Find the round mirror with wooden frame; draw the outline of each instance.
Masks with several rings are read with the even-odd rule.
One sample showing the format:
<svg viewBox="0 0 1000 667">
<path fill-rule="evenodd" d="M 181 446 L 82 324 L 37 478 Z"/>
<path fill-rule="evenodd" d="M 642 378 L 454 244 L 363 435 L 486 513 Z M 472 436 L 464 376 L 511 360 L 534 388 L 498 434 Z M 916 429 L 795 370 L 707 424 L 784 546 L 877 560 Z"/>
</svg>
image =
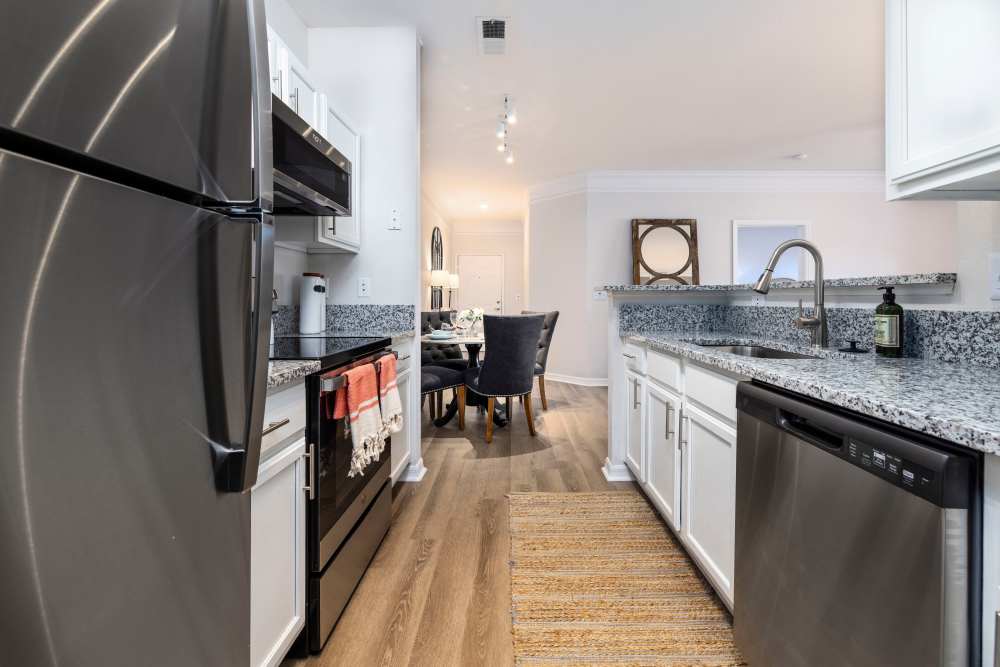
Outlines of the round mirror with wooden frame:
<svg viewBox="0 0 1000 667">
<path fill-rule="evenodd" d="M 649 285 L 661 282 L 670 282 L 695 285 L 700 284 L 699 279 L 697 224 L 695 219 L 633 219 L 631 223 L 632 239 L 632 283 L 638 285 Z"/>
</svg>

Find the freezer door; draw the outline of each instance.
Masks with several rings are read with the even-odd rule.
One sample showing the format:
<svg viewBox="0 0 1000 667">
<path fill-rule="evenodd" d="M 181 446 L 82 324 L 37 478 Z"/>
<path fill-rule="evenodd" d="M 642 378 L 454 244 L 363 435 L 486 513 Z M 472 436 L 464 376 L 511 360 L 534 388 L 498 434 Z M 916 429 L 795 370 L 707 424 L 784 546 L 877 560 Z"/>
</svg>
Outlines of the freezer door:
<svg viewBox="0 0 1000 667">
<path fill-rule="evenodd" d="M 0 455 L 0 563 L 4 593 L 0 597 L 0 663 L 16 665 L 245 665 L 249 663 L 249 494 L 217 491 L 214 453 L 246 438 L 256 367 L 251 267 L 256 255 L 251 243 L 261 224 L 237 220 L 0 151 L 0 201 L 4 202 L 0 263 L 4 323 L 0 329 L 0 424 L 5 430 Z"/>
<path fill-rule="evenodd" d="M 264 19 L 260 0 L 31 0 L 5 3 L 0 38 L 0 128 L 45 141 L 201 195 L 212 201 L 251 202 L 257 197 L 252 171 L 254 134 L 258 133 L 268 141 L 265 157 L 269 158 L 269 94 L 258 97 L 258 80 L 267 82 L 266 40 L 257 50 L 257 35 L 264 35 Z M 258 171 L 270 175 L 268 166 Z"/>
</svg>

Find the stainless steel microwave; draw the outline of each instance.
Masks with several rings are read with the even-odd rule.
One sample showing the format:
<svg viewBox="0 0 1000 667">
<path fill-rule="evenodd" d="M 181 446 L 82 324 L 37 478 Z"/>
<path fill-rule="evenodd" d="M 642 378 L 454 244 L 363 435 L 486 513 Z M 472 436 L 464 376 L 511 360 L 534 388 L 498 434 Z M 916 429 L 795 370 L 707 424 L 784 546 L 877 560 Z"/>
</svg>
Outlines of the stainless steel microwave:
<svg viewBox="0 0 1000 667">
<path fill-rule="evenodd" d="M 351 162 L 276 96 L 272 96 L 273 169 L 274 183 L 274 214 L 281 215 L 322 216 L 351 216 Z"/>
</svg>

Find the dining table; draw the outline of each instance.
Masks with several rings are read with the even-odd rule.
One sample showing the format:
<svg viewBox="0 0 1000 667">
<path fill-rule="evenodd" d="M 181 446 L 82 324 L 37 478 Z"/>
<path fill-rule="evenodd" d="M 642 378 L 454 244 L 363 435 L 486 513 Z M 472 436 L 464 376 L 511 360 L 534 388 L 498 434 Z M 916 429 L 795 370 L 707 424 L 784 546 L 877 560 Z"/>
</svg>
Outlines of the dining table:
<svg viewBox="0 0 1000 667">
<path fill-rule="evenodd" d="M 439 345 L 443 346 L 464 345 L 468 353 L 468 368 L 475 368 L 479 366 L 479 356 L 485 341 L 484 335 L 467 332 L 456 332 L 451 337 L 435 337 L 431 334 L 424 334 L 420 339 L 422 344 Z M 441 427 L 449 423 L 457 415 L 458 406 L 457 397 L 453 397 L 442 416 L 434 421 L 435 426 Z M 472 392 L 467 392 L 467 406 L 485 407 L 486 399 Z M 493 416 L 494 424 L 501 427 L 506 425 L 507 420 L 497 407 Z"/>
</svg>

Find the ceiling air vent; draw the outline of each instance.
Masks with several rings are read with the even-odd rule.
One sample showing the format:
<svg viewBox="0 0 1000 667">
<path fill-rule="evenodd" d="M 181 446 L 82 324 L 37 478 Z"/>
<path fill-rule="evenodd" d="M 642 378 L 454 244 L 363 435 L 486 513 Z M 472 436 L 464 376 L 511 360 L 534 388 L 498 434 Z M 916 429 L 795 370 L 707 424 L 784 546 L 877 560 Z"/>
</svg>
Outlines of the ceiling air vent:
<svg viewBox="0 0 1000 667">
<path fill-rule="evenodd" d="M 480 54 L 485 55 L 502 55 L 506 54 L 507 19 L 502 17 L 477 17 L 477 36 Z"/>
</svg>

